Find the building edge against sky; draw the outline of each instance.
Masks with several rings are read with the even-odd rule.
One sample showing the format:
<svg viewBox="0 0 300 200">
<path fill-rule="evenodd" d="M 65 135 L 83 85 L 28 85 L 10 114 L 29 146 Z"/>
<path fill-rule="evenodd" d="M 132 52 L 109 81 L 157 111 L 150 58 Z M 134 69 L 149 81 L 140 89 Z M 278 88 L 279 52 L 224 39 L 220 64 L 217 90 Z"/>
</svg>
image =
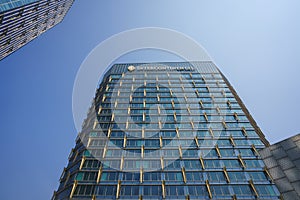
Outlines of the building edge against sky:
<svg viewBox="0 0 300 200">
<path fill-rule="evenodd" d="M 0 61 L 4 58 L 14 52 L 46 31 L 50 29 L 62 21 L 72 5 L 75 0 L 18 0 L 14 1 L 2 0 L 0 2 Z"/>
<path fill-rule="evenodd" d="M 76 141 L 76 146 L 71 151 L 68 164 L 61 176 L 58 191 L 54 192 L 53 199 L 131 199 L 276 199 L 280 199 L 280 195 L 258 152 L 269 144 L 237 94 L 227 80 L 211 61 L 189 62 L 130 64 L 115 64 L 106 73 L 98 89 L 93 103 L 83 124 L 83 128 Z"/>
</svg>

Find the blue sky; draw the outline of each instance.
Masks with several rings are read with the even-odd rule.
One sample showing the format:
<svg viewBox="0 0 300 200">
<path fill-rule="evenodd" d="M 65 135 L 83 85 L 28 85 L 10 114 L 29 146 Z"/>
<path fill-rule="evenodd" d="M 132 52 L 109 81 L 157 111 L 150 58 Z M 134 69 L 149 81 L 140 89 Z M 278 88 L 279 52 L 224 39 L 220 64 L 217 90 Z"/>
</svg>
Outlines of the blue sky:
<svg viewBox="0 0 300 200">
<path fill-rule="evenodd" d="M 0 190 L 2 199 L 21 199 L 25 200 L 42 199 L 50 199 L 53 190 L 57 189 L 59 176 L 67 162 L 68 154 L 74 145 L 77 132 L 73 121 L 72 110 L 72 90 L 77 71 L 84 59 L 95 46 L 110 36 L 128 29 L 152 26 L 174 29 L 191 37 L 204 46 L 220 69 L 227 77 L 238 93 L 269 141 L 273 143 L 299 133 L 298 116 L 300 112 L 300 97 L 298 80 L 300 61 L 300 22 L 299 1 L 256 0 L 252 1 L 215 1 L 176 1 L 172 0 L 160 1 L 108 1 L 91 0 L 87 1 L 76 1 L 64 21 L 57 26 L 15 53 L 0 62 L 0 86 L 1 96 L 0 100 L 1 112 L 0 118 L 1 126 L 1 162 L 0 169 L 2 173 Z M 137 58 L 130 56 L 122 60 L 131 62 L 152 60 L 155 56 L 142 55 Z"/>
</svg>

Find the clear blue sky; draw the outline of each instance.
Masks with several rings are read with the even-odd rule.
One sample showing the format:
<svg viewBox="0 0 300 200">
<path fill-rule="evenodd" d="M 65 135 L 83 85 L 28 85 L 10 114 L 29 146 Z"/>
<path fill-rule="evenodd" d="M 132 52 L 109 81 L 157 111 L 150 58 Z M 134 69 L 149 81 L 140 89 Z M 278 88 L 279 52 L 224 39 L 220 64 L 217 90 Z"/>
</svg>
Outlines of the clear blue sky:
<svg viewBox="0 0 300 200">
<path fill-rule="evenodd" d="M 43 200 L 51 197 L 53 190 L 57 189 L 59 178 L 64 167 L 67 163 L 68 154 L 75 143 L 76 131 L 72 115 L 72 92 L 74 80 L 81 63 L 90 51 L 100 42 L 112 35 L 128 29 L 149 26 L 154 26 L 174 29 L 190 36 L 204 46 L 221 70 L 225 74 L 240 96 L 270 142 L 273 143 L 300 132 L 298 117 L 300 110 L 299 76 L 300 70 L 300 22 L 299 1 L 256 0 L 246 1 L 218 1 L 214 0 L 206 1 L 176 1 L 172 0 L 160 1 L 103 1 L 95 0 L 81 1 L 77 0 L 63 22 L 9 57 L 0 62 L 0 86 L 1 96 L 0 100 L 1 110 L 0 120 L 2 137 L 0 151 L 1 162 L 0 169 L 2 173 L 0 183 L 1 199 Z M 149 59 L 146 54 L 144 60 Z"/>
</svg>

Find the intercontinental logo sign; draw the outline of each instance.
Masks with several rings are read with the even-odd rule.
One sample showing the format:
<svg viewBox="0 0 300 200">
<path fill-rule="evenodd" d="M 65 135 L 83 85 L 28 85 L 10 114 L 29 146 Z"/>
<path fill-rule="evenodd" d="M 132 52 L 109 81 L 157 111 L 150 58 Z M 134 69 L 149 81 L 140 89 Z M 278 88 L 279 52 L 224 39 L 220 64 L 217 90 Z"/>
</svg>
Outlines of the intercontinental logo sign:
<svg viewBox="0 0 300 200">
<path fill-rule="evenodd" d="M 131 65 L 129 66 L 128 67 L 128 71 L 132 72 L 133 71 L 137 70 L 142 71 L 193 71 L 195 70 L 194 67 L 190 66 L 174 66 L 160 65 L 154 66 L 156 65 L 149 65 L 135 66 Z"/>
</svg>

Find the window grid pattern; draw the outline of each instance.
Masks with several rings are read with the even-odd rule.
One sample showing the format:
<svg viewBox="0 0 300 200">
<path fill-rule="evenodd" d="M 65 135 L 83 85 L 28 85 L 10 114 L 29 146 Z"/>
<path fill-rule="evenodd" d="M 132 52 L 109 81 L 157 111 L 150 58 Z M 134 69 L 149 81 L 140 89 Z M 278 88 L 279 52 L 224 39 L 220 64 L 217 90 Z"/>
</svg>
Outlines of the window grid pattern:
<svg viewBox="0 0 300 200">
<path fill-rule="evenodd" d="M 195 70 L 169 71 L 158 71 L 154 74 L 146 70 L 131 74 L 126 73 L 128 65 L 116 65 L 108 71 L 99 87 L 92 109 L 96 110 L 97 116 L 86 119 L 82 128 L 88 132 L 82 140 L 86 140 L 88 145 L 85 150 L 80 140 L 72 152 L 69 159 L 69 168 L 77 162 L 81 163 L 82 167 L 77 170 L 75 180 L 67 180 L 68 168 L 65 169 L 61 179 L 61 185 L 73 185 L 73 190 L 69 195 L 75 198 L 117 198 L 124 199 L 128 198 L 179 199 L 231 199 L 236 198 L 257 199 L 279 199 L 279 193 L 265 169 L 263 162 L 256 152 L 265 146 L 223 77 L 218 71 L 204 73 L 200 73 Z M 116 86 L 121 85 L 122 91 L 117 93 L 119 97 L 113 98 Z M 167 120 L 162 126 L 158 120 L 154 120 L 157 115 Z M 64 190 L 63 186 L 54 196 L 58 197 Z M 173 65 L 185 66 L 189 63 L 174 63 Z M 82 151 L 85 156 L 77 156 L 76 152 Z M 129 93 L 136 84 L 135 92 Z M 198 65 L 214 64 L 203 62 Z M 192 93 L 196 94 L 190 97 L 185 96 Z M 183 101 L 185 108 L 180 107 Z M 102 129 L 105 134 L 99 134 Z"/>
</svg>

